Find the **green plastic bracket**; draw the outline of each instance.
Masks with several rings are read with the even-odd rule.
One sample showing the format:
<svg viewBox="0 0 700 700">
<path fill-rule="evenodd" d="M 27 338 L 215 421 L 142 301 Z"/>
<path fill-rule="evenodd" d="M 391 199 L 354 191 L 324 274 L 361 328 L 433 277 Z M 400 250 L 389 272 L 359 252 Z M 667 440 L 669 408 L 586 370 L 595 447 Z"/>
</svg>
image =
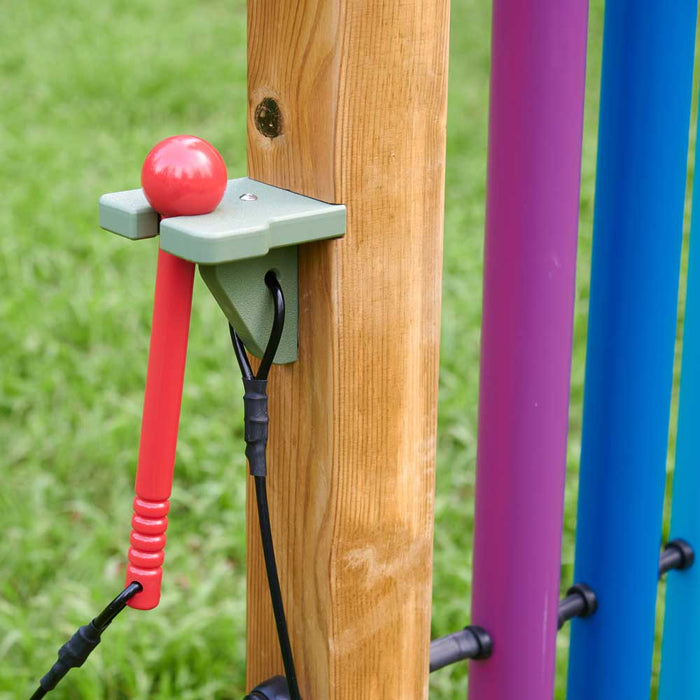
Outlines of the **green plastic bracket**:
<svg viewBox="0 0 700 700">
<path fill-rule="evenodd" d="M 275 360 L 279 364 L 294 362 L 297 357 L 298 303 L 297 246 L 303 243 L 339 237 L 345 233 L 346 211 L 344 205 L 332 205 L 246 178 L 229 181 L 223 200 L 214 212 L 201 216 L 168 218 L 159 220 L 140 189 L 103 195 L 99 201 L 99 223 L 102 228 L 134 240 L 160 235 L 160 247 L 169 253 L 199 264 L 200 273 L 229 321 L 255 356 L 262 356 L 272 325 L 273 309 L 269 291 L 264 283 L 264 275 L 271 269 L 276 270 L 285 294 L 286 306 L 285 328 Z"/>
<path fill-rule="evenodd" d="M 264 282 L 265 275 L 272 268 L 276 272 L 285 296 L 285 325 L 274 362 L 280 364 L 291 363 L 297 359 L 298 301 L 297 246 L 272 249 L 266 256 L 215 265 L 199 265 L 200 273 L 228 320 L 242 339 L 247 349 L 256 356 L 261 358 L 272 328 L 273 310 L 270 293 Z"/>
</svg>

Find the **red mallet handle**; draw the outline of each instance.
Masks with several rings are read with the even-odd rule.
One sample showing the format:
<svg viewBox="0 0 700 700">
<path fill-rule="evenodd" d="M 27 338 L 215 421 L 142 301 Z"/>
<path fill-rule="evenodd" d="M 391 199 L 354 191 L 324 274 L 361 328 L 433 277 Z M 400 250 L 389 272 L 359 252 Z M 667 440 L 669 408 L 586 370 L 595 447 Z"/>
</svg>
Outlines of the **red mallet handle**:
<svg viewBox="0 0 700 700">
<path fill-rule="evenodd" d="M 195 268 L 194 264 L 159 249 L 152 325 L 136 482 L 129 561 L 126 582 L 138 581 L 144 589 L 132 598 L 127 605 L 139 609 L 151 609 L 157 606 L 160 596 L 168 511 L 172 485 L 191 310 L 193 282 Z"/>
</svg>

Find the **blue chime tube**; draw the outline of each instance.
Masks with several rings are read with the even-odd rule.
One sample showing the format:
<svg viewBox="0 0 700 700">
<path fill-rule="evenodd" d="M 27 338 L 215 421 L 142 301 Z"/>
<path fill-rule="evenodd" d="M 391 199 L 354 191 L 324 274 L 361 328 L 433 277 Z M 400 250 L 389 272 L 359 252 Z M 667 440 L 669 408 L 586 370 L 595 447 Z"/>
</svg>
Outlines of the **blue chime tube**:
<svg viewBox="0 0 700 700">
<path fill-rule="evenodd" d="M 607 0 L 605 18 L 598 155 L 576 549 L 575 580 L 588 584 L 596 593 L 600 607 L 591 618 L 573 620 L 568 681 L 568 700 L 614 700 L 649 697 L 653 644 L 670 402 L 671 398 L 679 271 L 681 250 L 696 16 L 696 0 L 666 2 Z"/>
<path fill-rule="evenodd" d="M 696 176 L 693 192 L 693 208 L 687 282 L 680 388 L 680 399 L 673 488 L 671 535 L 686 540 L 697 553 L 700 545 L 700 183 Z M 686 570 L 669 572 L 667 578 L 660 690 L 659 700 L 676 700 L 680 698 L 700 698 L 700 667 L 696 661 L 700 656 L 700 566 L 696 565 Z M 696 141 L 696 173 L 700 163 L 700 141 Z"/>
</svg>

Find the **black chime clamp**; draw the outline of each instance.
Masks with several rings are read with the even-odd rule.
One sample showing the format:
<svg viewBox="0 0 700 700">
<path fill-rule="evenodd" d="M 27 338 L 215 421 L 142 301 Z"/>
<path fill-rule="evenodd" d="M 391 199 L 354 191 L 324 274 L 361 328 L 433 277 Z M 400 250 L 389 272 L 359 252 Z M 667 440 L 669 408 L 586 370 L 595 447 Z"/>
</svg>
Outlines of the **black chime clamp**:
<svg viewBox="0 0 700 700">
<path fill-rule="evenodd" d="M 475 625 L 470 625 L 456 632 L 434 640 L 430 643 L 430 662 L 429 669 L 431 673 L 460 660 L 471 659 L 486 659 L 491 656 L 493 649 L 493 642 L 491 636 L 482 627 Z"/>
<path fill-rule="evenodd" d="M 558 629 L 561 629 L 565 623 L 575 617 L 579 617 L 583 618 L 591 616 L 597 610 L 598 604 L 597 598 L 593 590 L 587 585 L 583 583 L 573 584 L 567 591 L 566 596 L 558 603 Z"/>
<path fill-rule="evenodd" d="M 289 691 L 287 682 L 285 676 L 277 675 L 261 683 L 251 690 L 250 694 L 246 695 L 244 700 L 289 700 Z"/>
<path fill-rule="evenodd" d="M 694 550 L 688 542 L 682 539 L 678 538 L 668 542 L 661 553 L 659 561 L 659 578 L 672 569 L 683 570 L 690 568 L 694 562 Z"/>
</svg>

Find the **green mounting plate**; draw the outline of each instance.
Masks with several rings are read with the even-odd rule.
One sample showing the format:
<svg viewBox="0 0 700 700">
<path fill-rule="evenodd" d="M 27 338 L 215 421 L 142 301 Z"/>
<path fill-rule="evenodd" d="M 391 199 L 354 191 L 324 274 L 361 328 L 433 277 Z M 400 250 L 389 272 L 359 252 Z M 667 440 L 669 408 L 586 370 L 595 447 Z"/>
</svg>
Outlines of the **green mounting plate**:
<svg viewBox="0 0 700 700">
<path fill-rule="evenodd" d="M 276 270 L 285 298 L 285 325 L 274 362 L 280 364 L 291 363 L 297 359 L 298 299 L 297 246 L 272 249 L 266 256 L 215 265 L 200 265 L 199 270 L 202 277 L 229 321 L 242 339 L 247 349 L 255 356 L 262 357 L 273 324 L 273 309 L 270 292 L 264 283 L 264 277 L 270 269 Z"/>
<path fill-rule="evenodd" d="M 297 245 L 307 242 L 340 237 L 345 233 L 346 210 L 343 205 L 332 205 L 246 178 L 229 180 L 223 200 L 214 212 L 200 216 L 167 218 L 160 221 L 140 189 L 103 195 L 99 201 L 99 223 L 102 228 L 134 240 L 160 235 L 160 247 L 167 252 L 199 264 L 200 273 L 230 322 L 254 355 L 261 356 L 271 329 L 273 310 L 269 291 L 264 283 L 264 275 L 272 268 L 278 273 L 286 298 L 286 324 L 275 361 L 281 364 L 296 361 L 298 316 Z"/>
<path fill-rule="evenodd" d="M 102 195 L 99 200 L 99 224 L 101 228 L 133 240 L 138 240 L 157 236 L 159 232 L 159 218 L 146 199 L 141 189 L 133 190 Z"/>
</svg>

